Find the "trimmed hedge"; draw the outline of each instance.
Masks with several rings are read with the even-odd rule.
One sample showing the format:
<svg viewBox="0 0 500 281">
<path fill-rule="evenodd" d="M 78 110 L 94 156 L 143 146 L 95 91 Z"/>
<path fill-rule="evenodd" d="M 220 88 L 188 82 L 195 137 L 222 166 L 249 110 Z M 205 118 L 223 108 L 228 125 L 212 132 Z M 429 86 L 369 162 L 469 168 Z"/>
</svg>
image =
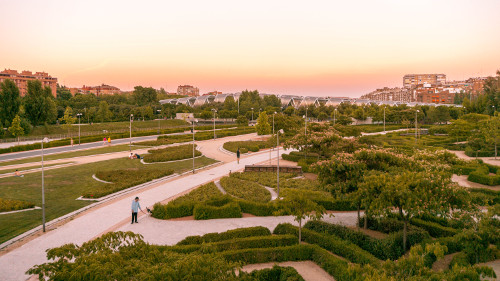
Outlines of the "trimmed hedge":
<svg viewBox="0 0 500 281">
<path fill-rule="evenodd" d="M 34 203 L 18 200 L 8 199 L 4 199 L 0 198 L 0 212 L 5 212 L 19 210 L 31 208 L 35 207 Z"/>
<path fill-rule="evenodd" d="M 223 148 L 234 153 L 236 153 L 238 148 L 240 148 L 240 153 L 247 153 L 248 151 L 257 152 L 261 149 L 270 148 L 273 144 L 269 141 L 230 141 L 232 142 L 227 142 L 223 144 Z"/>
<path fill-rule="evenodd" d="M 476 170 L 476 171 L 470 173 L 467 179 L 472 182 L 480 183 L 481 184 L 491 186 L 500 185 L 500 175 L 492 175 L 486 174 L 481 171 Z"/>
<path fill-rule="evenodd" d="M 323 248 L 347 259 L 355 263 L 378 265 L 381 261 L 368 252 L 362 249 L 356 245 L 348 241 L 343 240 L 335 236 L 328 236 L 308 229 L 302 228 L 302 237 L 305 242 L 318 245 Z M 298 236 L 298 228 L 290 224 L 279 224 L 272 233 L 277 234 L 292 234 Z"/>
<path fill-rule="evenodd" d="M 239 173 L 231 173 L 230 177 L 257 183 L 261 185 L 273 188 L 277 188 L 277 178 L 276 173 L 270 172 L 243 172 Z M 285 187 L 287 181 L 291 178 L 295 177 L 297 175 L 293 173 L 280 173 L 280 187 Z"/>
<path fill-rule="evenodd" d="M 279 211 L 279 208 L 276 203 L 273 202 L 265 203 L 256 202 L 244 200 L 237 200 L 238 203 L 243 213 L 248 213 L 257 216 L 272 216 L 277 212 Z"/>
<path fill-rule="evenodd" d="M 481 205 L 491 205 L 500 204 L 500 191 L 496 191 L 488 189 L 482 188 L 471 188 L 467 190 L 471 193 L 473 203 L 475 203 Z"/>
<path fill-rule="evenodd" d="M 168 147 L 163 149 L 154 149 L 148 150 L 149 154 L 144 155 L 144 161 L 148 163 L 162 162 L 173 161 L 178 160 L 189 159 L 193 158 L 193 144 L 189 144 L 183 145 Z M 195 157 L 201 156 L 202 154 L 201 152 L 195 149 Z M 196 145 L 195 146 L 196 149 Z"/>
<path fill-rule="evenodd" d="M 283 280 L 292 281 L 304 281 L 301 275 L 292 267 L 282 267 L 275 265 L 269 269 L 255 270 L 249 273 L 244 272 L 240 272 L 238 280 L 245 281 L 279 281 Z"/>
<path fill-rule="evenodd" d="M 415 218 L 414 218 L 410 220 L 411 224 L 422 228 L 426 230 L 433 237 L 447 237 L 452 236 L 460 232 L 460 231 L 450 227 L 443 226 L 435 222 L 427 221 L 421 219 Z"/>
<path fill-rule="evenodd" d="M 305 153 L 303 152 L 293 151 L 288 154 L 282 154 L 282 158 L 285 160 L 291 161 L 293 162 L 297 162 L 302 159 L 312 159 L 309 161 L 315 161 L 310 163 L 311 164 L 317 162 L 318 158 L 319 155 L 316 153 L 307 153 L 307 158 L 305 157 Z"/>
<path fill-rule="evenodd" d="M 226 251 L 219 254 L 228 261 L 236 262 L 240 262 L 244 264 L 252 264 L 270 262 L 295 261 L 311 260 L 315 249 L 312 245 L 296 245 L 292 246 L 269 248 L 241 249 L 242 250 Z"/>
<path fill-rule="evenodd" d="M 223 241 L 237 238 L 241 238 L 257 236 L 266 236 L 271 235 L 270 229 L 260 226 L 256 227 L 241 228 L 225 231 L 227 232 L 215 233 L 209 233 L 202 236 L 189 236 L 182 240 L 176 245 L 187 245 L 198 244 Z"/>
<path fill-rule="evenodd" d="M 221 218 L 241 218 L 242 214 L 240 206 L 235 202 L 231 202 L 221 206 L 213 206 L 205 204 L 195 206 L 193 211 L 194 219 L 197 220 L 203 220 Z"/>
</svg>

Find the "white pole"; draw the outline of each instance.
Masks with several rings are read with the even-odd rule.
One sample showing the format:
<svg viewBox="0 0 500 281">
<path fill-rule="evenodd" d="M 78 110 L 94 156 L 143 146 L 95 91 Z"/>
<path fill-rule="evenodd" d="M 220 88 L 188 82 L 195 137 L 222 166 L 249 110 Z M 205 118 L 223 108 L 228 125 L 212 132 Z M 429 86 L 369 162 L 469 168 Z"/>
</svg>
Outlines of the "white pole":
<svg viewBox="0 0 500 281">
<path fill-rule="evenodd" d="M 43 146 L 44 140 L 43 138 L 41 143 L 42 153 L 42 216 L 43 232 L 45 232 L 46 231 L 45 226 L 45 204 L 44 185 L 44 148 Z"/>
<path fill-rule="evenodd" d="M 195 144 L 195 140 L 194 123 L 194 119 L 192 122 L 193 141 L 193 145 L 192 143 L 193 149 L 192 154 L 193 152 L 193 157 L 192 164 L 193 164 L 192 171 L 194 175 L 195 171 L 195 147 L 194 149 Z"/>
<path fill-rule="evenodd" d="M 385 109 L 385 105 L 384 107 L 384 116 L 382 117 L 384 117 L 383 121 L 385 122 L 383 122 L 384 128 L 384 134 L 386 130 L 385 121 L 386 116 Z"/>
<path fill-rule="evenodd" d="M 277 197 L 278 201 L 280 197 L 279 178 L 279 157 L 280 159 L 279 152 L 279 131 L 277 134 Z"/>
<path fill-rule="evenodd" d="M 131 137 L 132 139 L 131 134 L 131 124 L 133 116 L 133 114 L 131 114 L 129 120 L 129 152 L 131 152 Z"/>
<path fill-rule="evenodd" d="M 214 137 L 214 141 L 216 139 L 215 126 L 215 121 L 216 115 L 215 115 L 217 111 L 215 110 L 213 110 L 214 116 L 213 123 Z"/>
<path fill-rule="evenodd" d="M 79 146 L 81 143 L 80 139 L 81 133 L 81 114 L 82 113 L 78 114 L 79 122 Z"/>
</svg>

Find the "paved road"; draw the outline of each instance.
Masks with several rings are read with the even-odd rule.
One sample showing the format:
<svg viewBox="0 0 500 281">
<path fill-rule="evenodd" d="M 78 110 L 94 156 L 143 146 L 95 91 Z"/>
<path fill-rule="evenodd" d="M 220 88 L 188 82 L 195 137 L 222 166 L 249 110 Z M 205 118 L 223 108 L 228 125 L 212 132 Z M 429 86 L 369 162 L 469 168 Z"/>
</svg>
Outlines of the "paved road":
<svg viewBox="0 0 500 281">
<path fill-rule="evenodd" d="M 34 265 L 46 262 L 46 249 L 61 246 L 68 243 L 81 244 L 107 232 L 130 224 L 130 206 L 132 199 L 136 196 L 140 196 L 142 207 L 151 206 L 156 202 L 163 201 L 176 195 L 189 190 L 197 186 L 214 180 L 228 174 L 230 170 L 235 171 L 242 169 L 246 165 L 258 163 L 268 160 L 269 154 L 265 151 L 241 159 L 239 165 L 234 161 L 205 170 L 192 175 L 176 178 L 148 189 L 122 197 L 108 204 L 94 208 L 54 230 L 48 232 L 5 254 L 0 257 L 0 279 L 4 281 L 13 280 L 25 280 L 30 277 L 24 273 Z"/>
</svg>

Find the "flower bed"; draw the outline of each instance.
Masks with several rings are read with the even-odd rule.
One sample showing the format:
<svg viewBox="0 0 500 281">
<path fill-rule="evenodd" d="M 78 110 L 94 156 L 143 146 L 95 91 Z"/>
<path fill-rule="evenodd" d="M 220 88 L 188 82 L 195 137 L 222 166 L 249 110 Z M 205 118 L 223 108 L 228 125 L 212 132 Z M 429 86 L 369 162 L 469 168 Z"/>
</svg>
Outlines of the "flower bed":
<svg viewBox="0 0 500 281">
<path fill-rule="evenodd" d="M 163 162 L 178 160 L 188 159 L 193 157 L 193 144 L 189 144 L 183 145 L 168 147 L 163 149 L 156 149 L 148 150 L 149 154 L 144 155 L 144 161 L 148 163 Z M 201 156 L 202 154 L 201 152 L 195 149 L 195 157 Z M 195 147 L 196 149 L 196 144 Z"/>
<path fill-rule="evenodd" d="M 4 212 L 20 210 L 31 208 L 35 207 L 34 203 L 18 200 L 8 199 L 4 199 L 0 198 L 0 212 Z"/>
<path fill-rule="evenodd" d="M 236 197 L 246 200 L 258 202 L 267 202 L 271 200 L 271 196 L 270 192 L 263 187 L 256 183 L 248 181 L 238 179 L 234 177 L 225 177 L 220 180 L 222 186 L 226 192 Z"/>
</svg>

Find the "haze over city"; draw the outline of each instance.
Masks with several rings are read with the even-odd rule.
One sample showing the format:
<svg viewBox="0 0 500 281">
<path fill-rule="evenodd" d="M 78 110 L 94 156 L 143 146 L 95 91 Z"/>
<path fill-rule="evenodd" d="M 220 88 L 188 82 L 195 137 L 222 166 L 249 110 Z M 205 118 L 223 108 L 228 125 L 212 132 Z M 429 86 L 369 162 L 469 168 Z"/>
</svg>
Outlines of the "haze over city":
<svg viewBox="0 0 500 281">
<path fill-rule="evenodd" d="M 472 77 L 494 75 L 500 62 L 500 16 L 500 2 L 495 0 L 475 1 L 327 1 L 254 1 L 244 4 L 234 1 L 144 1 L 139 3 L 135 1 L 2 1 L 0 3 L 0 32 L 2 39 L 0 46 L 0 67 L 21 70 L 45 71 L 58 78 L 59 83 L 71 87 L 106 83 L 128 91 L 137 85 L 150 86 L 174 92 L 178 85 L 189 84 L 199 86 L 201 94 L 210 91 L 235 92 L 247 89 L 276 94 L 286 94 L 358 97 L 379 87 L 390 86 L 401 86 L 403 75 L 409 73 L 445 73 L 450 81 Z"/>
</svg>

